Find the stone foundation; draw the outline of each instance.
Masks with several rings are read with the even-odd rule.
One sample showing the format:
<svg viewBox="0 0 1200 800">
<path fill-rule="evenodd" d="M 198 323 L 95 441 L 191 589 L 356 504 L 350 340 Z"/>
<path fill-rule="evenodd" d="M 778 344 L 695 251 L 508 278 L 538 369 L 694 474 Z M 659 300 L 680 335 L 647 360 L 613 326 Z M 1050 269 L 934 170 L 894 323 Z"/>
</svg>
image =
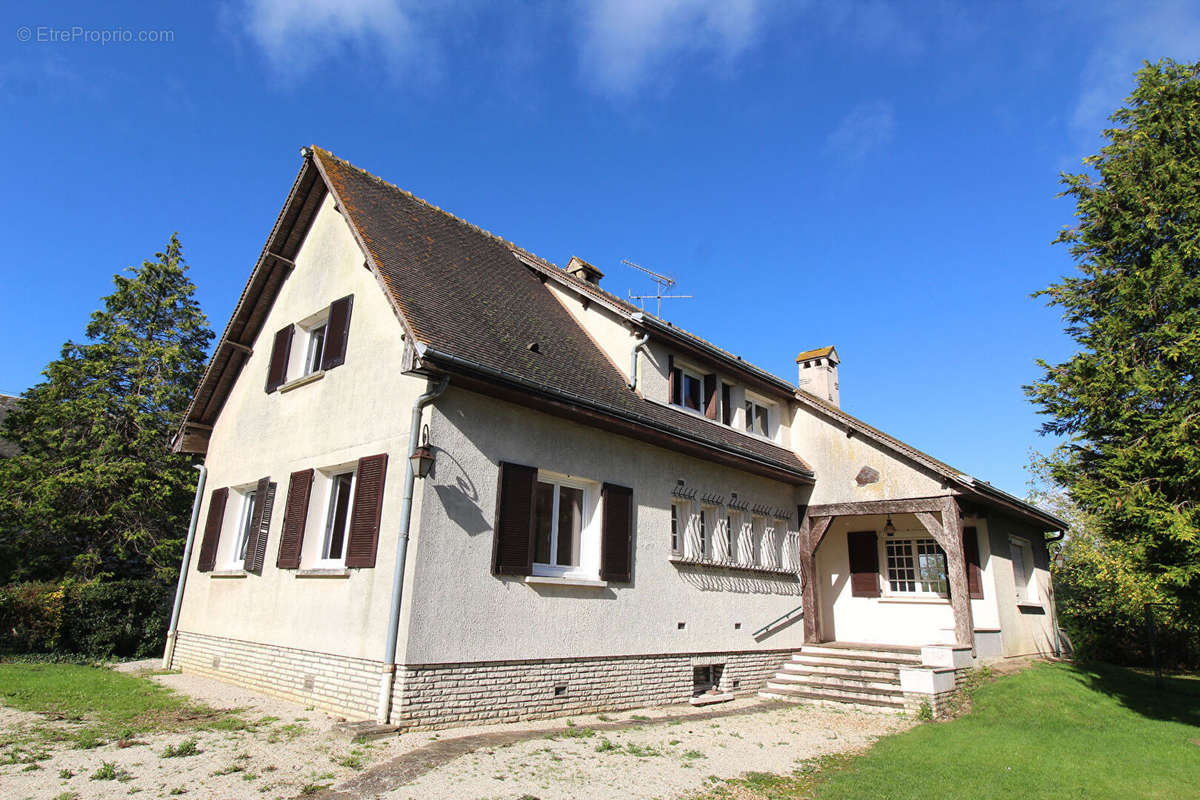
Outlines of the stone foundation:
<svg viewBox="0 0 1200 800">
<path fill-rule="evenodd" d="M 604 657 L 398 666 L 393 701 L 392 722 L 419 728 L 445 727 L 480 722 L 503 722 L 688 702 L 693 692 L 694 668 L 722 664 L 719 691 L 736 695 L 756 693 L 793 653 L 789 650 Z"/>
<path fill-rule="evenodd" d="M 201 675 L 355 719 L 373 718 L 376 713 L 383 662 L 179 631 L 170 668 Z"/>
</svg>

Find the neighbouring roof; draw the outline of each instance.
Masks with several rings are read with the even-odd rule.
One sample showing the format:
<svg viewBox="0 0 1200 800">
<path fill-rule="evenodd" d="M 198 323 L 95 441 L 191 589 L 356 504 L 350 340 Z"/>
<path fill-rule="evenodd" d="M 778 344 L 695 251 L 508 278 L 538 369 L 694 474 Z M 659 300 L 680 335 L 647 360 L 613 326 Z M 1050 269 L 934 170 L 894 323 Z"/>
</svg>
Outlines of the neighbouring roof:
<svg viewBox="0 0 1200 800">
<path fill-rule="evenodd" d="M 3 429 L 3 423 L 8 414 L 20 401 L 19 397 L 0 394 L 0 433 Z M 18 446 L 14 443 L 0 436 L 0 457 L 7 457 L 15 455 L 20 452 Z"/>
<path fill-rule="evenodd" d="M 327 186 L 358 240 L 410 339 L 422 368 L 461 373 L 570 406 L 665 437 L 802 482 L 812 481 L 812 469 L 790 450 L 647 400 L 628 387 L 624 376 L 544 285 L 546 269 L 592 296 L 632 312 L 638 309 L 524 250 L 318 148 L 312 148 L 196 394 L 174 446 L 200 451 L 279 289 Z"/>
</svg>

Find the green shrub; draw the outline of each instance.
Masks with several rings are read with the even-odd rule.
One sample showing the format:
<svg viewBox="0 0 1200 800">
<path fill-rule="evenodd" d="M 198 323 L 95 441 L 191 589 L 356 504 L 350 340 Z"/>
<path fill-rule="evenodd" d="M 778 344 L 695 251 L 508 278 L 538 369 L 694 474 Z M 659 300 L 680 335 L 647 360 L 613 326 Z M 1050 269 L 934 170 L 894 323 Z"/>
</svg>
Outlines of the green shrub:
<svg viewBox="0 0 1200 800">
<path fill-rule="evenodd" d="M 73 654 L 95 658 L 128 657 L 147 657 L 162 651 L 173 593 L 170 586 L 151 578 L 104 581 L 18 584 L 0 587 L 0 654 Z"/>
</svg>

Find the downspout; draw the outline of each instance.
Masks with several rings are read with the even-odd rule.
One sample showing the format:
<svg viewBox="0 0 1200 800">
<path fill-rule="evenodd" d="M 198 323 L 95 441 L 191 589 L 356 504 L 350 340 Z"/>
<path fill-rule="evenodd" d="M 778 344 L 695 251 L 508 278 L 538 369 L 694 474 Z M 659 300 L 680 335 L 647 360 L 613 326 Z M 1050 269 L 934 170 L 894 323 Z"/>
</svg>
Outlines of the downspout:
<svg viewBox="0 0 1200 800">
<path fill-rule="evenodd" d="M 377 721 L 382 724 L 388 724 L 391 710 L 391 702 L 395 678 L 395 663 L 408 543 L 411 524 L 412 506 L 416 478 L 410 458 L 406 457 L 404 491 L 400 515 L 400 525 L 397 543 L 386 647 L 377 710 Z M 421 395 L 414 403 L 411 414 L 409 443 L 407 452 L 410 457 L 419 444 L 419 440 L 423 410 L 443 393 L 449 383 L 449 376 L 445 376 L 436 387 Z"/>
<path fill-rule="evenodd" d="M 1047 571 L 1050 575 L 1049 588 L 1049 602 L 1056 658 L 1061 658 L 1063 650 L 1062 643 L 1062 634 L 1059 625 L 1055 586 L 1052 572 L 1048 567 Z M 1044 539 L 1045 543 L 1060 542 L 1065 536 L 1067 531 L 1061 530 Z M 1048 566 L 1052 566 L 1052 558 Z"/>
<path fill-rule="evenodd" d="M 198 520 L 207 474 L 206 464 L 195 465 L 199 472 L 192 512 L 183 555 L 166 642 L 162 665 L 163 669 L 170 669 L 173 661 L 178 622 Z"/>
<path fill-rule="evenodd" d="M 646 332 L 634 345 L 631 352 L 631 368 L 630 373 L 629 388 L 636 390 L 638 383 L 638 354 L 645 346 L 649 342 L 650 334 Z"/>
</svg>

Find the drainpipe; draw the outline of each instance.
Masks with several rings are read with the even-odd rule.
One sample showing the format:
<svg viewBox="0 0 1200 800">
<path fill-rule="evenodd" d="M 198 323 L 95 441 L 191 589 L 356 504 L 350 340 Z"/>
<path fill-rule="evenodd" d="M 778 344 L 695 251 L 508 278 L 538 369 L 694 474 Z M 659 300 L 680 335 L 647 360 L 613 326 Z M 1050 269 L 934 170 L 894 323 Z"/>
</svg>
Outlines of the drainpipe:
<svg viewBox="0 0 1200 800">
<path fill-rule="evenodd" d="M 397 543 L 386 649 L 378 705 L 377 721 L 387 725 L 390 715 L 395 676 L 395 662 L 409 533 L 411 525 L 412 505 L 416 476 L 413 470 L 411 459 L 406 457 L 404 492 L 400 515 L 400 526 Z M 419 444 L 419 439 L 423 409 L 443 393 L 449 383 L 449 376 L 445 376 L 436 387 L 421 395 L 414 403 L 411 416 L 408 452 L 410 456 Z"/>
<path fill-rule="evenodd" d="M 204 464 L 195 465 L 199 473 L 191 517 L 182 558 L 182 563 L 178 580 L 162 664 L 163 669 L 170 669 L 173 660 L 178 622 L 198 520 L 208 470 Z"/>
<path fill-rule="evenodd" d="M 631 367 L 629 384 L 629 388 L 636 390 L 638 382 L 638 355 L 648 342 L 650 338 L 650 334 L 646 332 L 634 345 L 631 352 Z"/>
</svg>

